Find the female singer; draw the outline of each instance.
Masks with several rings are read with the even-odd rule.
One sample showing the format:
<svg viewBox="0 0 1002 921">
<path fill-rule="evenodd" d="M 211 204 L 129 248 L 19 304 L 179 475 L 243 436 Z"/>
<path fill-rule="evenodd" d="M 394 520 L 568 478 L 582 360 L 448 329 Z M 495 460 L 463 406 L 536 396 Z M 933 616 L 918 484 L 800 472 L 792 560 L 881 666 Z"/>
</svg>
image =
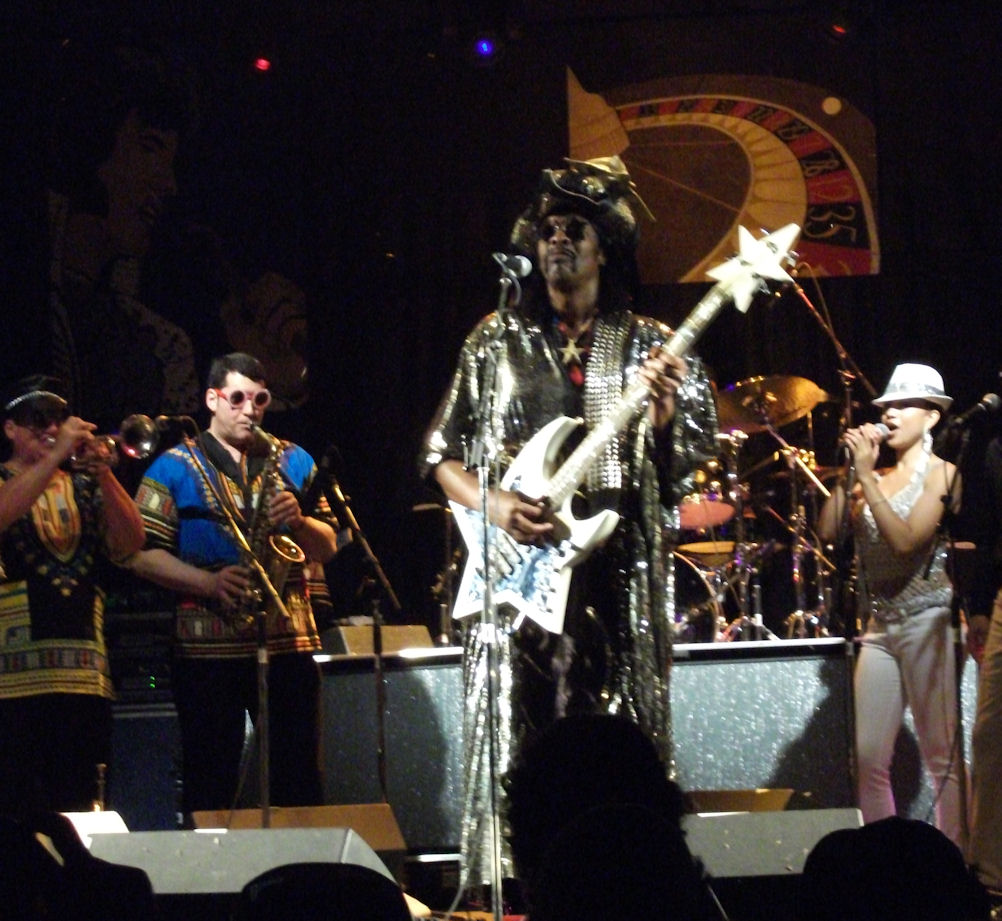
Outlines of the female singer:
<svg viewBox="0 0 1002 921">
<path fill-rule="evenodd" d="M 855 542 L 858 622 L 863 629 L 854 680 L 859 805 L 866 823 L 896 814 L 889 767 L 906 705 L 911 707 L 922 759 L 934 782 L 937 826 L 962 848 L 959 749 L 955 746 L 956 702 L 955 666 L 950 639 L 951 585 L 946 572 L 947 549 L 937 532 L 946 504 L 943 497 L 960 495 L 956 467 L 933 454 L 931 431 L 953 400 L 944 393 L 941 374 L 925 364 L 901 364 L 896 367 L 884 394 L 872 402 L 881 408 L 883 426 L 868 424 L 847 430 L 843 440 L 850 453 L 855 482 L 851 489 L 849 514 Z M 824 505 L 818 527 L 822 540 L 835 540 L 845 511 L 845 485 L 838 486 Z M 884 440 L 896 457 L 893 467 L 879 472 L 875 469 L 881 444 Z"/>
</svg>

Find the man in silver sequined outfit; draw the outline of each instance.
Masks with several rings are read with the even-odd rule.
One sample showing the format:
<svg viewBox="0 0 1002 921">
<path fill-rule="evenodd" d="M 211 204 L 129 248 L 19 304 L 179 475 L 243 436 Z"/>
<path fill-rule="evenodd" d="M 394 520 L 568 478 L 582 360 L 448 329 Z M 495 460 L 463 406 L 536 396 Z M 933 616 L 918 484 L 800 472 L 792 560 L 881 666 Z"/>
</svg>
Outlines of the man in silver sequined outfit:
<svg viewBox="0 0 1002 921">
<path fill-rule="evenodd" d="M 610 537 L 573 570 L 562 633 L 549 633 L 527 619 L 516 625 L 511 610 L 499 607 L 494 696 L 487 686 L 491 631 L 477 615 L 463 620 L 465 718 L 462 850 L 468 887 L 491 883 L 495 852 L 492 817 L 504 813 L 503 776 L 528 738 L 568 712 L 609 712 L 631 719 L 653 739 L 669 771 L 671 762 L 669 686 L 672 618 L 671 550 L 678 523 L 676 505 L 696 464 L 715 454 L 716 410 L 712 390 L 699 359 L 674 357 L 661 348 L 672 332 L 662 324 L 631 312 L 637 287 L 635 207 L 643 207 L 620 160 L 611 158 L 543 172 L 537 196 L 515 224 L 511 244 L 534 262 L 519 307 L 486 316 L 466 338 L 456 370 L 424 445 L 423 470 L 456 505 L 482 509 L 485 492 L 476 467 L 486 465 L 502 474 L 534 434 L 557 416 L 581 417 L 592 430 L 637 378 L 647 387 L 646 399 L 588 471 L 577 519 L 611 508 L 621 516 Z M 522 545 L 548 543 L 555 526 L 546 498 L 502 488 L 492 481 L 488 505 L 490 522 Z M 472 454 L 476 443 L 494 444 L 496 456 L 479 464 Z M 507 843 L 502 841 L 500 865 L 505 877 L 515 876 Z M 496 372 L 490 381 L 486 356 L 496 357 Z M 492 810 L 491 780 L 498 809 Z"/>
</svg>

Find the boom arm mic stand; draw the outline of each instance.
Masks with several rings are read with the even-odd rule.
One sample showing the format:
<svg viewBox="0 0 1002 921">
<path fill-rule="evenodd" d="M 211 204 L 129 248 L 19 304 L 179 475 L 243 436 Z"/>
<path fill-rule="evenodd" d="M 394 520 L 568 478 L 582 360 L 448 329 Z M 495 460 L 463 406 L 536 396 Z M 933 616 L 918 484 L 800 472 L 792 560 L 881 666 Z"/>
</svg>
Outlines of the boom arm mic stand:
<svg viewBox="0 0 1002 921">
<path fill-rule="evenodd" d="M 329 464 L 330 454 L 337 454 L 337 449 L 332 445 L 326 451 L 309 493 L 316 489 L 321 491 L 341 524 L 346 523 L 354 541 L 361 546 L 366 560 L 384 594 L 389 600 L 394 612 L 399 614 L 403 608 L 379 560 L 373 550 L 350 505 L 350 499 L 343 492 Z M 372 638 L 377 720 L 377 770 L 383 802 L 388 802 L 385 725 L 386 696 L 382 658 L 383 647 L 382 638 L 383 617 L 378 594 L 372 604 Z"/>
</svg>

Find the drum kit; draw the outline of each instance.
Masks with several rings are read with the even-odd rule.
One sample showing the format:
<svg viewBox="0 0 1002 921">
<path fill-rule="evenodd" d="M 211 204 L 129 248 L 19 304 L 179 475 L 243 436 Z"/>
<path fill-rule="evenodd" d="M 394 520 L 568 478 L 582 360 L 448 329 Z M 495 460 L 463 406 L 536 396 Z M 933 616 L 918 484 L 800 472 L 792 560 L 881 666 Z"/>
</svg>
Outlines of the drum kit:
<svg viewBox="0 0 1002 921">
<path fill-rule="evenodd" d="M 792 376 L 756 376 L 734 384 L 717 393 L 719 455 L 705 462 L 693 475 L 695 490 L 680 501 L 678 509 L 683 541 L 675 550 L 676 642 L 715 642 L 828 636 L 832 610 L 832 577 L 837 569 L 812 528 L 820 504 L 830 493 L 825 484 L 840 468 L 817 466 L 814 445 L 813 413 L 820 404 L 833 402 L 832 397 L 808 379 Z M 781 604 L 780 637 L 765 623 L 763 592 Z M 806 447 L 791 445 L 781 430 L 806 420 Z"/>
</svg>

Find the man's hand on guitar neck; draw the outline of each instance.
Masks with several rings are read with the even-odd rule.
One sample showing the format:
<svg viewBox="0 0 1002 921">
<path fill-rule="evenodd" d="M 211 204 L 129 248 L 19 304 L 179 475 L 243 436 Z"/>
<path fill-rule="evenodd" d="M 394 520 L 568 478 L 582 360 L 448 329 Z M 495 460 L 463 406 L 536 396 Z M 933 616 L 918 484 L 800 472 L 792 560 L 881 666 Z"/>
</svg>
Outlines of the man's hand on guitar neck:
<svg viewBox="0 0 1002 921">
<path fill-rule="evenodd" d="M 675 396 L 686 376 L 688 368 L 684 358 L 671 355 L 656 346 L 638 370 L 638 376 L 649 388 L 651 395 L 648 412 L 652 424 L 656 430 L 660 431 L 670 424 L 675 415 Z"/>
</svg>

